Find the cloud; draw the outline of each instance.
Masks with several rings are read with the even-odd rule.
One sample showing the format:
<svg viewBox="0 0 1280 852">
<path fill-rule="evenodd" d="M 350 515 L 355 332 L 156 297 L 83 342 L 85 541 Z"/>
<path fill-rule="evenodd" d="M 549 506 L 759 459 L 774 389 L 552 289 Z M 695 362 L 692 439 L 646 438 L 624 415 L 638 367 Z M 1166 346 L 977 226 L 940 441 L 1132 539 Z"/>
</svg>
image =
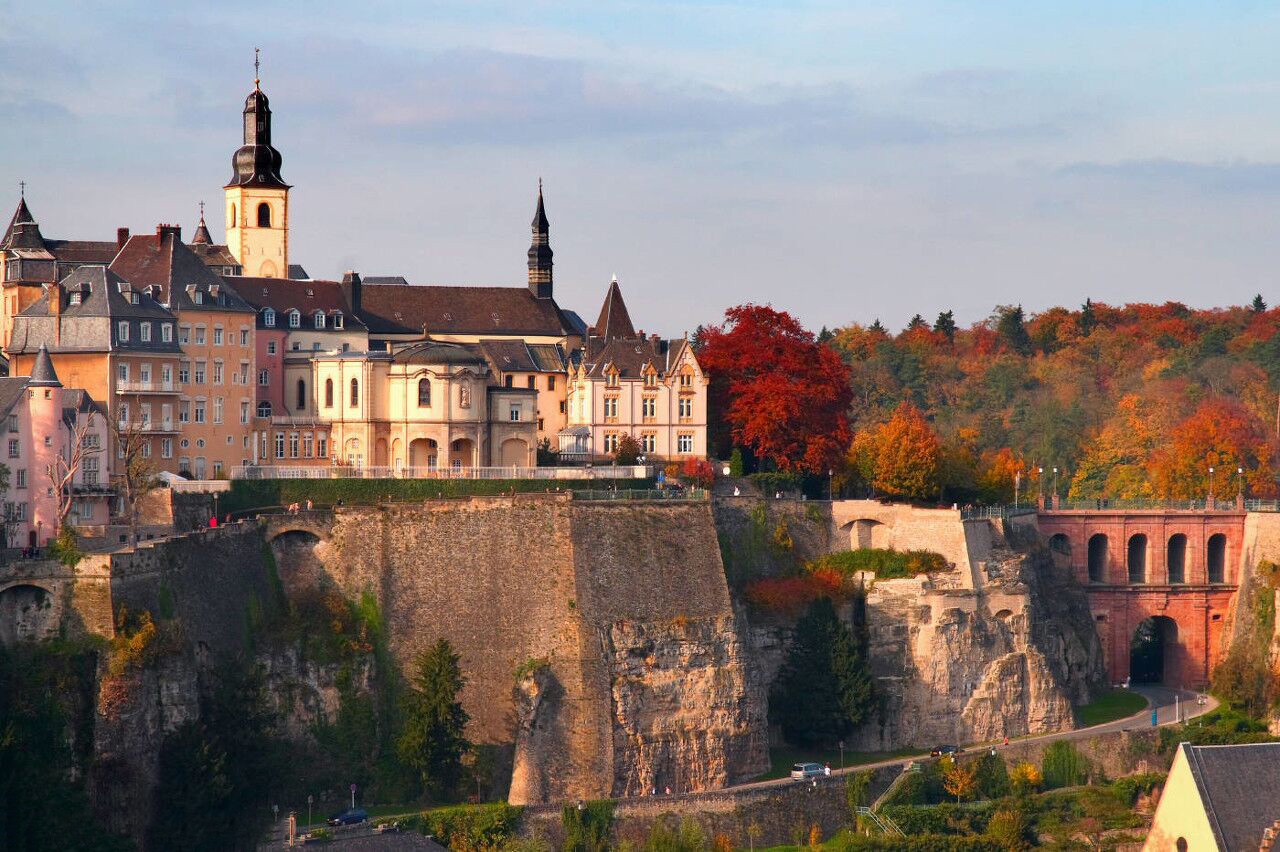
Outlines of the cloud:
<svg viewBox="0 0 1280 852">
<path fill-rule="evenodd" d="M 1151 189 L 1179 189 L 1206 196 L 1268 195 L 1280 192 L 1280 163 L 1241 161 L 1207 163 L 1170 159 L 1154 158 L 1129 160 L 1112 163 L 1096 162 L 1075 162 L 1059 168 L 1057 173 L 1063 177 L 1118 181 Z"/>
</svg>

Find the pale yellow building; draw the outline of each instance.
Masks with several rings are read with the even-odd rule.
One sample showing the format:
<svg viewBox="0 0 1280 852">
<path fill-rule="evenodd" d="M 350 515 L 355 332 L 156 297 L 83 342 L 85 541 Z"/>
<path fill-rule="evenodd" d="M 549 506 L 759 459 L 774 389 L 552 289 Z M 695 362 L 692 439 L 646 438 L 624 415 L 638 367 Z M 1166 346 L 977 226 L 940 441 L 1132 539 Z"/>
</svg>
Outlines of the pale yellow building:
<svg viewBox="0 0 1280 852">
<path fill-rule="evenodd" d="M 393 347 L 393 352 L 336 352 L 312 356 L 317 417 L 328 426 L 335 463 L 360 467 L 385 467 L 396 471 L 493 466 L 533 466 L 536 459 L 536 390 L 496 386 L 485 358 L 476 346 L 431 341 Z"/>
<path fill-rule="evenodd" d="M 634 330 L 615 278 L 610 286 L 597 324 L 590 331 L 584 346 L 570 354 L 566 403 L 566 426 L 558 435 L 562 462 L 605 461 L 612 457 L 623 435 L 633 435 L 647 460 L 677 460 L 707 457 L 707 421 L 708 381 L 687 339 L 668 340 L 642 336 Z"/>
<path fill-rule="evenodd" d="M 255 88 L 246 99 L 243 114 L 243 145 L 233 154 L 233 172 L 231 180 L 225 187 L 226 225 L 227 248 L 240 264 L 243 275 L 250 277 L 289 278 L 289 222 L 288 193 L 290 188 L 280 176 L 281 154 L 271 143 L 271 113 L 268 100 L 255 79 Z"/>
<path fill-rule="evenodd" d="M 1178 748 L 1155 813 L 1151 830 L 1144 846 L 1144 852 L 1254 852 L 1275 848 L 1280 825 L 1280 743 L 1197 746 L 1182 742 Z"/>
</svg>

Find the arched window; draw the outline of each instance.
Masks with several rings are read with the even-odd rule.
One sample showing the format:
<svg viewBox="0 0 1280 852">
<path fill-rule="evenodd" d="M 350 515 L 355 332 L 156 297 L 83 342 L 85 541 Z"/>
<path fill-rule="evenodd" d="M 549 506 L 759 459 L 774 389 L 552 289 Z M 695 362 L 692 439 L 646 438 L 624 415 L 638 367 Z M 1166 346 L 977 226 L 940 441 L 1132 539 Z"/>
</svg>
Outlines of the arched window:
<svg viewBox="0 0 1280 852">
<path fill-rule="evenodd" d="M 230 207 L 230 213 L 228 226 L 233 228 L 237 226 L 237 206 L 233 203 Z"/>
<path fill-rule="evenodd" d="M 1186 534 L 1178 533 L 1170 537 L 1167 546 L 1167 583 L 1174 584 L 1185 582 L 1185 563 L 1187 539 Z"/>
<path fill-rule="evenodd" d="M 297 381 L 297 405 L 296 407 L 298 411 L 305 411 L 306 407 L 306 387 L 305 382 L 302 378 Z"/>
<path fill-rule="evenodd" d="M 275 311 L 269 307 L 264 309 L 263 316 L 264 326 L 269 327 L 274 327 L 276 320 Z"/>
<path fill-rule="evenodd" d="M 355 407 L 359 405 L 359 387 L 357 378 L 352 378 L 350 384 L 350 406 Z"/>
<path fill-rule="evenodd" d="M 1138 533 L 1130 537 L 1127 548 L 1127 559 L 1128 581 L 1132 584 L 1146 583 L 1147 538 L 1144 534 Z"/>
<path fill-rule="evenodd" d="M 1226 536 L 1220 532 L 1209 537 L 1207 544 L 1207 578 L 1209 583 L 1223 583 L 1225 579 L 1226 545 Z"/>
<path fill-rule="evenodd" d="M 333 408 L 333 383 L 332 379 L 326 379 L 325 384 L 325 408 Z"/>
<path fill-rule="evenodd" d="M 431 403 L 431 391 L 430 380 L 423 378 L 418 381 L 418 403 L 419 407 L 430 407 Z"/>
<path fill-rule="evenodd" d="M 1098 583 L 1105 582 L 1106 576 L 1108 541 L 1106 535 L 1100 533 L 1092 535 L 1088 541 L 1087 565 L 1089 581 Z"/>
<path fill-rule="evenodd" d="M 269 203 L 263 202 L 258 205 L 257 212 L 257 226 L 267 228 L 271 227 L 271 209 Z"/>
<path fill-rule="evenodd" d="M 270 401 L 260 401 L 257 405 L 257 416 L 264 418 L 271 416 L 272 407 Z"/>
</svg>

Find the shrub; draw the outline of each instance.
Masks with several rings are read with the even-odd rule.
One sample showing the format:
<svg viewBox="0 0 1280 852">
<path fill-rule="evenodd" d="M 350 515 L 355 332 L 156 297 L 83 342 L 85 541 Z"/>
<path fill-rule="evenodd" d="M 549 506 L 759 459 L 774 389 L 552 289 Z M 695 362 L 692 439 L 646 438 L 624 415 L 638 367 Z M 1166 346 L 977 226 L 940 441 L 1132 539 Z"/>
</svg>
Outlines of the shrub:
<svg viewBox="0 0 1280 852">
<path fill-rule="evenodd" d="M 564 831 L 563 852 L 601 852 L 608 848 L 609 836 L 613 821 L 614 803 L 610 800 L 595 800 L 587 802 L 581 802 L 576 806 L 566 804 L 562 810 L 562 823 Z"/>
<path fill-rule="evenodd" d="M 78 539 L 74 530 L 70 525 L 64 523 L 59 530 L 57 537 L 49 546 L 49 554 L 68 568 L 74 568 L 85 555 L 79 547 Z"/>
<path fill-rule="evenodd" d="M 1009 794 L 1011 790 L 1011 784 L 1009 776 L 1004 760 L 997 754 L 988 752 L 979 759 L 976 766 L 976 780 L 978 793 L 984 798 L 991 799 L 997 799 Z"/>
<path fill-rule="evenodd" d="M 635 437 L 629 434 L 623 434 L 618 441 L 613 456 L 614 462 L 618 465 L 629 466 L 637 464 L 642 449 Z"/>
<path fill-rule="evenodd" d="M 535 658 L 529 657 L 518 664 L 513 673 L 514 681 L 519 682 L 541 670 L 545 669 L 549 667 L 549 661 L 546 657 L 540 658 Z"/>
<path fill-rule="evenodd" d="M 1034 844 L 1035 836 L 1024 813 L 1015 806 L 996 811 L 991 817 L 987 825 L 986 834 L 1004 850 L 1015 852 L 1031 848 Z"/>
<path fill-rule="evenodd" d="M 694 485 L 705 488 L 710 487 L 714 480 L 714 470 L 711 464 L 704 459 L 690 458 L 685 460 L 681 468 L 681 477 L 686 481 Z"/>
<path fill-rule="evenodd" d="M 1043 776 L 1041 772 L 1033 763 L 1023 761 L 1015 765 L 1009 773 L 1013 791 L 1018 794 L 1027 794 L 1038 790 L 1043 782 Z"/>
<path fill-rule="evenodd" d="M 741 448 L 735 447 L 732 452 L 729 459 L 730 476 L 741 477 L 744 473 L 744 462 Z"/>
<path fill-rule="evenodd" d="M 1044 786 L 1048 789 L 1073 786 L 1086 783 L 1089 773 L 1089 764 L 1087 759 L 1081 755 L 1070 741 L 1060 740 L 1050 744 L 1043 753 L 1041 766 Z"/>
<path fill-rule="evenodd" d="M 826 554 L 808 565 L 810 571 L 828 569 L 847 575 L 865 571 L 874 572 L 878 579 L 910 578 L 920 574 L 935 573 L 950 570 L 950 565 L 940 553 L 924 550 L 899 551 L 892 549 L 867 548 Z"/>
<path fill-rule="evenodd" d="M 1163 755 L 1171 755 L 1181 741 L 1196 745 L 1209 745 L 1272 742 L 1278 739 L 1269 734 L 1266 724 L 1229 707 L 1220 706 L 1209 713 L 1181 725 L 1160 728 L 1157 750 Z"/>
<path fill-rule="evenodd" d="M 749 480 L 755 485 L 766 498 L 772 498 L 778 493 L 788 494 L 801 490 L 803 482 L 800 476 L 792 473 L 770 472 L 758 472 L 748 476 Z"/>
<path fill-rule="evenodd" d="M 430 834 L 457 852 L 476 852 L 501 848 L 511 839 L 517 827 L 522 808 L 500 802 L 491 804 L 454 806 L 432 810 L 408 820 L 408 824 L 425 834 Z"/>
<path fill-rule="evenodd" d="M 1133 806 L 1140 795 L 1148 795 L 1164 784 L 1167 777 L 1166 773 L 1141 773 L 1124 777 L 1112 782 L 1111 786 L 1117 797 L 1129 807 Z"/>
</svg>

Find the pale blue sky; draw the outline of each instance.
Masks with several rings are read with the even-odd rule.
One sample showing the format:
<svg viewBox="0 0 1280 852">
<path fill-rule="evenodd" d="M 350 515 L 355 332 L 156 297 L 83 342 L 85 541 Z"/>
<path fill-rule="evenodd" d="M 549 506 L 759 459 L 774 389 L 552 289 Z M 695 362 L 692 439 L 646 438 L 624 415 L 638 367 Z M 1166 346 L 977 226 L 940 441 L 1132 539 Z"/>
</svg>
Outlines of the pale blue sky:
<svg viewBox="0 0 1280 852">
<path fill-rule="evenodd" d="M 0 2 L 0 202 L 10 208 L 22 178 L 47 236 L 109 239 L 118 225 L 146 230 L 159 221 L 180 221 L 190 234 L 201 198 L 218 210 L 258 45 L 292 197 L 292 258 L 320 278 L 351 268 L 428 283 L 520 284 L 537 179 L 545 178 L 560 302 L 593 319 L 611 274 L 617 273 L 638 326 L 675 335 L 742 301 L 773 302 L 814 327 L 880 318 L 897 329 L 914 313 L 953 308 L 964 324 L 983 318 L 998 303 L 1020 302 L 1033 311 L 1055 304 L 1175 299 L 1199 306 L 1246 302 L 1257 291 L 1276 303 L 1280 246 L 1280 6 L 1261 3 L 1114 3 L 542 2 L 74 3 L 45 0 L 41 4 Z"/>
</svg>

